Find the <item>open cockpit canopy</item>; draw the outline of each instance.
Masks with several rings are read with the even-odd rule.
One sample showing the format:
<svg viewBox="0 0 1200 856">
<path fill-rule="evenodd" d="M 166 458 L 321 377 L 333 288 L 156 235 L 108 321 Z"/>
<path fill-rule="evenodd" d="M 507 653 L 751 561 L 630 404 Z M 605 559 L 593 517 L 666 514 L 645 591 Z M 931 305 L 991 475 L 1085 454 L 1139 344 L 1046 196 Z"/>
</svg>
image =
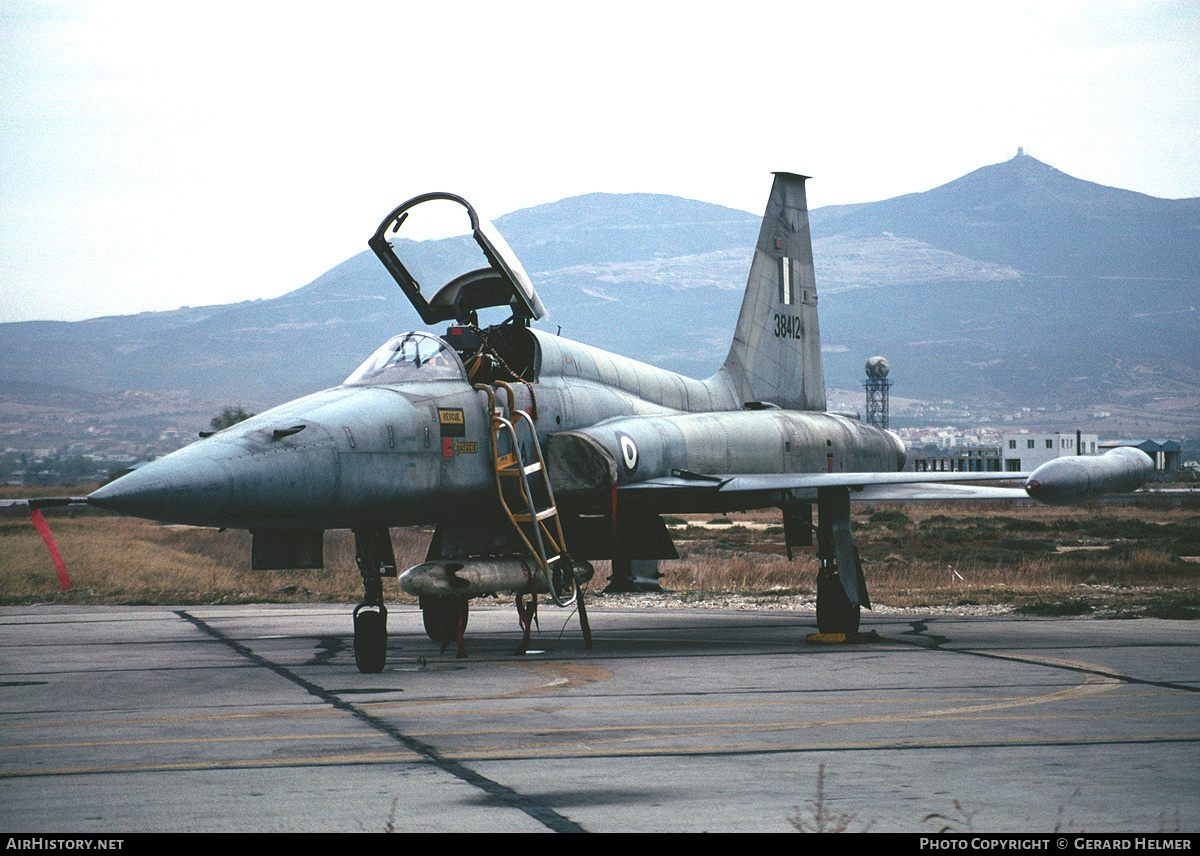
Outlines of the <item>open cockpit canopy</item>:
<svg viewBox="0 0 1200 856">
<path fill-rule="evenodd" d="M 451 193 L 437 192 L 414 197 L 391 212 L 368 243 L 428 325 L 450 320 L 465 324 L 477 323 L 477 310 L 493 307 L 510 306 L 514 319 L 526 324 L 547 314 L 527 275 L 507 243 L 488 220 L 482 219 L 465 199 Z M 455 237 L 428 239 L 430 228 L 445 232 L 449 222 Z"/>
</svg>

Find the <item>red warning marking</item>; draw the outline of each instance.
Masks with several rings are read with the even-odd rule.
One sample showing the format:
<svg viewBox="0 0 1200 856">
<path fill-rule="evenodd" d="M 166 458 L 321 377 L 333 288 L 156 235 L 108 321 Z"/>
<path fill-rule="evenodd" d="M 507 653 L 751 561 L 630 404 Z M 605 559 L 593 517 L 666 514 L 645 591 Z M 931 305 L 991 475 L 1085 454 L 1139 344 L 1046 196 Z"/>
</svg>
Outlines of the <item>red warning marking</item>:
<svg viewBox="0 0 1200 856">
<path fill-rule="evenodd" d="M 66 570 L 64 561 L 58 549 L 52 534 L 40 510 L 35 508 L 31 513 L 31 520 L 49 551 L 56 569 L 61 589 L 65 591 L 72 589 Z"/>
</svg>

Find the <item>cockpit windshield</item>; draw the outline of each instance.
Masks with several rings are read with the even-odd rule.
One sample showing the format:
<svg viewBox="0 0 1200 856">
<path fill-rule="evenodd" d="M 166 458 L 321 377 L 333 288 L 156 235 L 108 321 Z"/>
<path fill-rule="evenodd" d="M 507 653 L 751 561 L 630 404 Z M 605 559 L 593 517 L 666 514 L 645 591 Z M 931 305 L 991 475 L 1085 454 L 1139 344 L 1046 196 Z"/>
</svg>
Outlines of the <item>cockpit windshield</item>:
<svg viewBox="0 0 1200 856">
<path fill-rule="evenodd" d="M 345 385 L 371 385 L 447 379 L 465 379 L 465 371 L 457 355 L 441 340 L 427 333 L 410 332 L 395 337 L 382 346 L 345 380 Z"/>
</svg>

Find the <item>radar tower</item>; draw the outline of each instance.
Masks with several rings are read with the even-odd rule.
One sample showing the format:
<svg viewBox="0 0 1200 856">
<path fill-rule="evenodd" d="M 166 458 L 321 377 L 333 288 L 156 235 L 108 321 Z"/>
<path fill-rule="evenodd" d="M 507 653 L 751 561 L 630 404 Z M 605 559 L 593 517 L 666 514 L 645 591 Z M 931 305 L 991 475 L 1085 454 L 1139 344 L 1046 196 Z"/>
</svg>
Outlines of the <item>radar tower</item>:
<svg viewBox="0 0 1200 856">
<path fill-rule="evenodd" d="M 863 383 L 866 394 L 866 422 L 879 428 L 889 429 L 889 392 L 892 382 L 888 377 L 889 367 L 887 360 L 881 356 L 874 356 L 867 361 L 865 368 L 867 376 Z"/>
</svg>

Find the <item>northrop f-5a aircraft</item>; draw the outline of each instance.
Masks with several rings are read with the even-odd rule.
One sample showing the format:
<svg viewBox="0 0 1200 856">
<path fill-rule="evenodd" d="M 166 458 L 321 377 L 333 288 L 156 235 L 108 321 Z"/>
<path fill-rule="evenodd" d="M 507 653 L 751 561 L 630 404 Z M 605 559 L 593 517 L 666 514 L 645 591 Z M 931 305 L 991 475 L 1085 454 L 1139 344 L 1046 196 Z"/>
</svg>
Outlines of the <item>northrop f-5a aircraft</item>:
<svg viewBox="0 0 1200 856">
<path fill-rule="evenodd" d="M 678 557 L 660 514 L 780 508 L 788 549 L 814 545 L 819 560 L 817 622 L 824 633 L 856 633 L 861 608 L 870 606 L 864 574 L 851 535 L 850 500 L 1028 495 L 1060 504 L 1141 487 L 1153 467 L 1149 458 L 1135 449 L 1119 449 L 1102 456 L 1053 460 L 1033 473 L 905 473 L 905 446 L 897 436 L 846 415 L 827 412 L 804 175 L 776 173 L 730 349 L 724 364 L 707 380 L 691 379 L 530 327 L 546 312 L 528 277 L 500 235 L 463 198 L 445 192 L 416 196 L 390 213 L 368 243 L 428 325 L 447 325 L 443 334 L 406 332 L 385 343 L 339 386 L 276 407 L 139 468 L 90 494 L 88 505 L 170 523 L 251 530 L 253 568 L 321 567 L 323 530 L 352 529 L 366 597 L 353 613 L 357 668 L 374 673 L 385 666 L 387 644 L 383 578 L 398 575 L 401 588 L 419 598 L 427 632 L 436 641 L 461 645 L 470 597 L 514 591 L 527 642 L 530 614 L 539 593 L 560 605 L 577 604 L 586 639 L 582 591 L 592 572 L 588 559 L 610 559 L 618 571 L 634 560 Z M 388 529 L 416 524 L 436 527 L 425 563 L 397 574 Z M 448 207 L 470 223 L 463 241 L 413 241 L 413 226 L 428 209 Z M 1023 480 L 1024 491 L 963 483 L 1005 479 Z M 481 327 L 479 312 L 512 313 L 505 322 Z M 471 262 L 448 258 L 468 250 Z"/>
</svg>

